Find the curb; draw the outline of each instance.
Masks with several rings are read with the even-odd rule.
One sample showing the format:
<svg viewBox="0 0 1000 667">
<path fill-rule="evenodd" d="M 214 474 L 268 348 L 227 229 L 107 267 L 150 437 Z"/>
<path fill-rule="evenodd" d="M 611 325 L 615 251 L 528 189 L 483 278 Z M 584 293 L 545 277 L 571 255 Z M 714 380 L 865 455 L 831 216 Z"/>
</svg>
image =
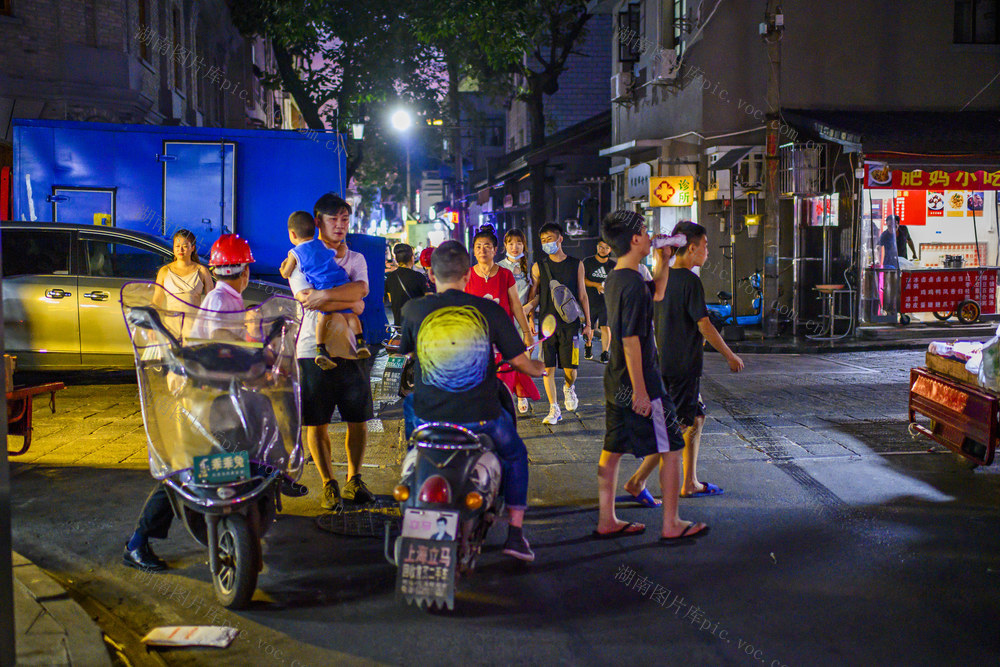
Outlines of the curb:
<svg viewBox="0 0 1000 667">
<path fill-rule="evenodd" d="M 110 658 L 104 642 L 102 630 L 64 588 L 40 568 L 16 552 L 12 552 L 16 635 L 16 657 L 18 665 L 55 664 L 111 666 Z"/>
</svg>

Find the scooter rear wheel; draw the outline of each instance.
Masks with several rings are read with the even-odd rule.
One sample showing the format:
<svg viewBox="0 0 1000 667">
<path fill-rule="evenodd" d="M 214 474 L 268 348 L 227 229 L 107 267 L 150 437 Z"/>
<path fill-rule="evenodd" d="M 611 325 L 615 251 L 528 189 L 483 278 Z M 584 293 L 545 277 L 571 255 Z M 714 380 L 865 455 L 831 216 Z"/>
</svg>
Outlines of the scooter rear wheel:
<svg viewBox="0 0 1000 667">
<path fill-rule="evenodd" d="M 213 584 L 217 599 L 225 608 L 240 609 L 246 607 L 250 601 L 256 588 L 258 572 L 256 565 L 260 548 L 259 540 L 253 536 L 247 524 L 246 517 L 240 514 L 234 514 L 220 520 L 218 531 L 218 552 L 221 563 L 218 574 L 213 575 Z"/>
</svg>

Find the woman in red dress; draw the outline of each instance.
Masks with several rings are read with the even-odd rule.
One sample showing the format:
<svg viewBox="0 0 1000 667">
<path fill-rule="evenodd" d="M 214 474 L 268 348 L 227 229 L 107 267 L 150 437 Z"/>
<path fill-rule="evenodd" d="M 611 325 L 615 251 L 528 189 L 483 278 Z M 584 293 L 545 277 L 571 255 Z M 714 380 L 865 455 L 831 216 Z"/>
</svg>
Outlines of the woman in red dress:
<svg viewBox="0 0 1000 667">
<path fill-rule="evenodd" d="M 498 241 L 494 234 L 486 228 L 476 234 L 473 241 L 473 254 L 477 263 L 470 268 L 469 277 L 465 291 L 470 294 L 490 299 L 498 303 L 521 328 L 526 347 L 533 343 L 527 320 L 521 307 L 515 280 L 511 271 L 496 264 L 495 260 Z M 510 388 L 518 398 L 526 398 L 532 400 L 540 400 L 539 391 L 530 377 L 517 371 L 499 372 L 498 377 Z M 512 303 L 518 306 L 512 309 Z"/>
</svg>

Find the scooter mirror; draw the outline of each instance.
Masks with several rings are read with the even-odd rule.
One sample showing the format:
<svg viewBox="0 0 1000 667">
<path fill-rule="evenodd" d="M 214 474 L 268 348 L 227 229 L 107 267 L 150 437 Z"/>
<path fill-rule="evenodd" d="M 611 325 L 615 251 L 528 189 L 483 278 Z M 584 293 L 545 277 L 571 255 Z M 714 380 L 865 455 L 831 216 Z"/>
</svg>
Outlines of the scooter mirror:
<svg viewBox="0 0 1000 667">
<path fill-rule="evenodd" d="M 544 316 L 541 325 L 542 338 L 547 338 L 553 335 L 556 329 L 557 325 L 555 316 L 551 314 Z"/>
</svg>

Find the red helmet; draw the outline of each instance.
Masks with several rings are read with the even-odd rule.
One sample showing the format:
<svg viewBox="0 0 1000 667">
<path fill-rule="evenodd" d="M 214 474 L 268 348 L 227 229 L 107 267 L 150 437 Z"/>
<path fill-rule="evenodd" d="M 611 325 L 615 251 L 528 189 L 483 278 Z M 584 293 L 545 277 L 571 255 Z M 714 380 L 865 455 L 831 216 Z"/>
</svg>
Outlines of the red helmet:
<svg viewBox="0 0 1000 667">
<path fill-rule="evenodd" d="M 236 234 L 224 234 L 212 245 L 209 264 L 214 267 L 239 265 L 251 263 L 255 261 L 252 254 L 249 243 Z"/>
<path fill-rule="evenodd" d="M 434 248 L 432 247 L 428 247 L 421 251 L 419 260 L 421 265 L 425 268 L 431 268 L 431 258 Z"/>
</svg>

